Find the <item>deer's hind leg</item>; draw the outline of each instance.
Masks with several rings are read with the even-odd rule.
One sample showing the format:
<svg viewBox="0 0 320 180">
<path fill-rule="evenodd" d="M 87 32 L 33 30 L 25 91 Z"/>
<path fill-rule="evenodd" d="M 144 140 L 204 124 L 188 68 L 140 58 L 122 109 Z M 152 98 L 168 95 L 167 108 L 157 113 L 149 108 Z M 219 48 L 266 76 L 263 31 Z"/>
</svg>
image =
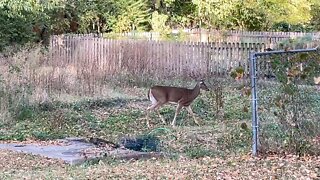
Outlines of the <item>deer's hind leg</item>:
<svg viewBox="0 0 320 180">
<path fill-rule="evenodd" d="M 163 123 L 164 124 L 166 124 L 164 117 L 160 114 L 159 110 L 159 106 L 160 108 L 164 103 L 165 105 L 165 103 L 157 101 L 157 102 L 153 104 L 149 107 L 147 109 L 147 124 L 149 127 L 149 115 L 150 111 L 154 110 L 154 112 L 155 110 Z"/>
</svg>

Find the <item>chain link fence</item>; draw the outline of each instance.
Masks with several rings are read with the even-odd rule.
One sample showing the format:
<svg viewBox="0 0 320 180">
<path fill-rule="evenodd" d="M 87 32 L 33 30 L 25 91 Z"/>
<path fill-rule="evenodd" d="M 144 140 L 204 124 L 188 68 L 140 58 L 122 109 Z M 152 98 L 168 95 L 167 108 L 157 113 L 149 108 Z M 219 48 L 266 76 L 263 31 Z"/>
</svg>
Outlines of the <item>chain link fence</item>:
<svg viewBox="0 0 320 180">
<path fill-rule="evenodd" d="M 260 153 L 295 153 L 299 155 L 306 154 L 320 154 L 319 144 L 320 130 L 320 90 L 317 79 L 320 75 L 320 51 L 315 48 L 313 49 L 305 49 L 286 51 L 275 51 L 256 53 L 251 53 L 250 58 L 251 65 L 250 68 L 251 72 L 252 112 L 253 146 L 253 155 Z M 255 67 L 264 67 L 262 70 Z"/>
</svg>

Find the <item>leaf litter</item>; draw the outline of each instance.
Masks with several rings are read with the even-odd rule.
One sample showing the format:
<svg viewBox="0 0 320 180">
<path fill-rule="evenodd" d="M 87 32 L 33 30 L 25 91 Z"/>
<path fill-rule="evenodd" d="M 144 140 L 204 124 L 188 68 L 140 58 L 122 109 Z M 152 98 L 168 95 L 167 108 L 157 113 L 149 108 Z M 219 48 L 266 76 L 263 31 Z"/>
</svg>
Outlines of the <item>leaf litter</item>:
<svg viewBox="0 0 320 180">
<path fill-rule="evenodd" d="M 274 155 L 267 156 L 263 158 L 257 158 L 253 157 L 249 154 L 240 156 L 228 156 L 224 158 L 214 157 L 205 157 L 193 159 L 182 156 L 175 159 L 170 158 L 160 159 L 153 158 L 148 160 L 126 161 L 115 162 L 102 160 L 96 164 L 85 166 L 71 166 L 66 164 L 61 161 L 4 150 L 0 150 L 0 178 L 3 179 L 9 178 L 16 179 L 22 178 L 27 179 L 58 178 L 69 179 L 67 178 L 88 179 L 108 179 L 112 178 L 121 179 L 126 179 L 130 178 L 139 179 L 195 179 L 199 178 L 204 179 L 292 179 L 320 179 L 320 157 L 316 156 L 310 156 L 300 157 L 293 155 L 280 156 Z"/>
</svg>

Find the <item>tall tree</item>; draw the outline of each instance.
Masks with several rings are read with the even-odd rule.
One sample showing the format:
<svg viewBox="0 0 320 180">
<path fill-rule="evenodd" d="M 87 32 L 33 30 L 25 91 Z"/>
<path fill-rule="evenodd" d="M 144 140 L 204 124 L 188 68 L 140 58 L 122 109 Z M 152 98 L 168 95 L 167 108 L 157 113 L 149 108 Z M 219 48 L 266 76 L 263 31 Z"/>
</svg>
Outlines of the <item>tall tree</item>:
<svg viewBox="0 0 320 180">
<path fill-rule="evenodd" d="M 43 24 L 51 18 L 47 13 L 52 10 L 61 5 L 61 1 L 59 0 L 46 1 L 28 0 L 2 0 L 0 3 L 0 36 L 1 40 L 0 49 L 7 45 L 16 44 L 22 44 L 34 40 L 43 40 L 45 30 Z"/>
<path fill-rule="evenodd" d="M 116 32 L 126 32 L 136 30 L 145 29 L 149 25 L 150 13 L 150 9 L 146 0 L 121 0 L 119 1 L 121 9 L 120 13 L 117 17 L 117 21 L 112 29 Z"/>
<path fill-rule="evenodd" d="M 311 13 L 312 17 L 310 23 L 313 29 L 318 30 L 319 32 L 320 28 L 320 1 L 314 1 L 312 4 L 311 9 Z"/>
</svg>

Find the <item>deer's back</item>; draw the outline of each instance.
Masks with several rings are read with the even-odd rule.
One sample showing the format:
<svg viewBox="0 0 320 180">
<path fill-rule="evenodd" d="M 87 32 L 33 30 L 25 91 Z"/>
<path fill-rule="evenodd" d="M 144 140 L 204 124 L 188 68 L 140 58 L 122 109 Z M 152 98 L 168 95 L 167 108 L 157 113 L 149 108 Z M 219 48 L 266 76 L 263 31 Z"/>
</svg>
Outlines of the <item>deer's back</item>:
<svg viewBox="0 0 320 180">
<path fill-rule="evenodd" d="M 177 87 L 159 86 L 155 86 L 151 88 L 151 92 L 154 97 L 155 97 L 157 101 L 168 102 L 173 102 L 177 103 L 179 101 L 186 99 L 191 92 L 191 90 L 189 89 Z"/>
</svg>

